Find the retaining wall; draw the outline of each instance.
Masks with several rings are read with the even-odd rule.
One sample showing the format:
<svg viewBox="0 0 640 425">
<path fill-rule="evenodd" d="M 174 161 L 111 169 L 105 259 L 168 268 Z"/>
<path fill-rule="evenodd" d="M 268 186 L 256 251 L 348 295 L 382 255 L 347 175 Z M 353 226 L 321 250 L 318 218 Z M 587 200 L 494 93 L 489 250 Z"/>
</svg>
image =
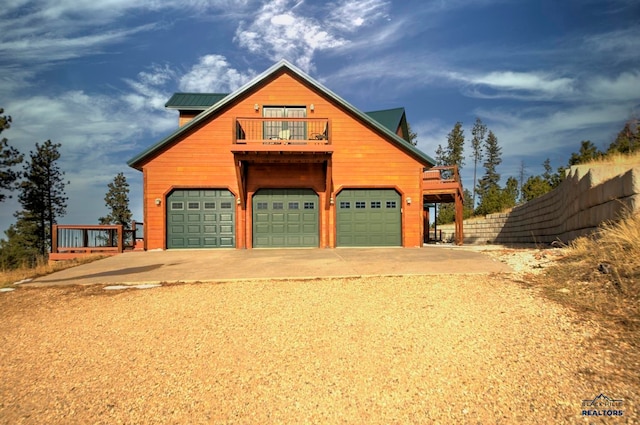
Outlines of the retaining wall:
<svg viewBox="0 0 640 425">
<path fill-rule="evenodd" d="M 464 221 L 464 243 L 472 244 L 485 243 L 509 244 L 522 243 L 549 243 L 558 240 L 566 243 L 576 238 L 593 232 L 603 222 L 617 219 L 625 207 L 640 213 L 640 165 L 634 167 L 611 164 L 574 165 L 568 170 L 566 179 L 553 191 L 503 213 L 490 214 L 480 219 L 473 219 Z M 453 240 L 455 228 L 452 224 L 437 227 L 442 230 L 444 240 Z"/>
</svg>

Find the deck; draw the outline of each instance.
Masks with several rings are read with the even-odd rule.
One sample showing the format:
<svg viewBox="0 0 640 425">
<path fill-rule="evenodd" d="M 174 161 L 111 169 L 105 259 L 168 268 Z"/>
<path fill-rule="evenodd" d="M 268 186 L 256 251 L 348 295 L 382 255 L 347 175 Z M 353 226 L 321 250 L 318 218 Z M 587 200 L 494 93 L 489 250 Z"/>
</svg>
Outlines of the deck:
<svg viewBox="0 0 640 425">
<path fill-rule="evenodd" d="M 457 166 L 437 166 L 423 172 L 423 203 L 455 203 L 455 242 L 458 246 L 463 244 L 463 212 L 464 196 L 462 184 Z M 425 223 L 428 223 L 428 211 L 425 211 Z M 428 227 L 424 228 L 428 231 Z"/>
<path fill-rule="evenodd" d="M 94 255 L 116 255 L 128 250 L 135 250 L 142 249 L 142 240 L 139 236 L 142 224 L 134 221 L 129 229 L 125 229 L 123 225 L 52 225 L 52 244 L 49 262 L 67 260 Z"/>
</svg>

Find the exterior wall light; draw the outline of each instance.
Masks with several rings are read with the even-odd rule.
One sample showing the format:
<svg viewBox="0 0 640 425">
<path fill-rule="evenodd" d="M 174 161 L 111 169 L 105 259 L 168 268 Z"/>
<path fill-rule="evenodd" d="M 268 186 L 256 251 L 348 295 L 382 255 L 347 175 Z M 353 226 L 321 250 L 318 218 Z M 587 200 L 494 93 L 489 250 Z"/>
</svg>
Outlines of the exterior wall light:
<svg viewBox="0 0 640 425">
<path fill-rule="evenodd" d="M 315 106 L 314 104 L 310 104 L 310 108 L 309 106 L 310 111 L 314 111 L 315 110 Z"/>
<path fill-rule="evenodd" d="M 155 204 L 156 206 L 160 206 L 161 204 L 161 200 L 160 198 L 156 198 L 155 200 Z"/>
<path fill-rule="evenodd" d="M 335 202 L 333 197 L 330 197 L 330 205 L 334 205 Z"/>
<path fill-rule="evenodd" d="M 241 204 L 241 199 L 239 198 L 236 199 L 236 204 L 239 205 Z"/>
<path fill-rule="evenodd" d="M 257 104 L 254 104 L 254 109 L 255 111 L 259 111 L 259 104 L 255 103 Z"/>
<path fill-rule="evenodd" d="M 406 200 L 407 205 L 411 205 L 412 199 L 409 197 L 407 197 Z"/>
</svg>

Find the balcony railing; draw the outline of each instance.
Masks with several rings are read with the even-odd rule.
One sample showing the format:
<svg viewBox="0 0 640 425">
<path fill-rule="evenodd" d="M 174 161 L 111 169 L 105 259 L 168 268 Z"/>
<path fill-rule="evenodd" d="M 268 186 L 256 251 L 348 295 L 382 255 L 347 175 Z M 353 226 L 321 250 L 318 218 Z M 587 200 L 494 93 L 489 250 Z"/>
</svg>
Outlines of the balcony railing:
<svg viewBox="0 0 640 425">
<path fill-rule="evenodd" d="M 457 166 L 453 165 L 454 166 L 439 166 L 433 167 L 423 172 L 423 180 L 431 184 L 448 183 L 460 183 L 460 178 Z"/>
<path fill-rule="evenodd" d="M 138 223 L 134 221 L 130 229 L 125 229 L 123 225 L 63 225 L 53 224 L 52 229 L 52 245 L 49 261 L 65 260 L 92 254 L 111 255 L 121 253 L 126 250 L 141 249 L 143 245 L 141 227 L 142 223 Z"/>
<path fill-rule="evenodd" d="M 330 133 L 329 120 L 325 118 L 269 118 L 261 117 L 259 118 L 237 118 L 235 124 L 235 131 L 234 144 L 289 145 L 326 145 L 330 144 L 331 137 Z"/>
</svg>

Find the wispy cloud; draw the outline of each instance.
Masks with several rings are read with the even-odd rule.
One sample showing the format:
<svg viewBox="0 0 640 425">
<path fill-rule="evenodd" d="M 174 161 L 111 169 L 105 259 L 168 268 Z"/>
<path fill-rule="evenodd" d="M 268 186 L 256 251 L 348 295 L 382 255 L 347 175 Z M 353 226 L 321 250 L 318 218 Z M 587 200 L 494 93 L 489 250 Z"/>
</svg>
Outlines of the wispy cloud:
<svg viewBox="0 0 640 425">
<path fill-rule="evenodd" d="M 179 79 L 179 86 L 181 91 L 192 92 L 220 92 L 227 93 L 235 90 L 247 82 L 257 74 L 251 70 L 242 72 L 232 67 L 224 56 L 211 54 L 201 57 L 198 62 L 185 74 Z"/>
<path fill-rule="evenodd" d="M 314 18 L 304 16 L 297 11 L 297 5 L 289 0 L 274 0 L 263 5 L 250 22 L 241 24 L 236 32 L 235 40 L 239 45 L 252 53 L 261 55 L 275 61 L 284 58 L 293 62 L 305 71 L 309 71 L 312 67 L 312 60 L 316 51 L 340 46 L 346 41 L 330 33 Z"/>
<path fill-rule="evenodd" d="M 265 2 L 252 18 L 241 23 L 236 32 L 235 40 L 239 46 L 245 48 L 251 52 L 275 61 L 284 58 L 294 63 L 302 69 L 308 72 L 314 68 L 313 60 L 317 52 L 333 50 L 349 46 L 352 42 L 351 37 L 359 31 L 371 27 L 386 17 L 390 2 L 382 0 L 343 0 L 329 4 L 320 9 L 311 6 L 307 7 L 303 1 L 281 0 Z M 376 40 L 369 40 L 371 44 Z"/>
<path fill-rule="evenodd" d="M 330 12 L 327 21 L 328 25 L 340 31 L 348 33 L 358 31 L 359 29 L 377 24 L 381 20 L 387 18 L 390 5 L 388 1 L 380 0 L 343 0 L 329 5 Z"/>
</svg>

